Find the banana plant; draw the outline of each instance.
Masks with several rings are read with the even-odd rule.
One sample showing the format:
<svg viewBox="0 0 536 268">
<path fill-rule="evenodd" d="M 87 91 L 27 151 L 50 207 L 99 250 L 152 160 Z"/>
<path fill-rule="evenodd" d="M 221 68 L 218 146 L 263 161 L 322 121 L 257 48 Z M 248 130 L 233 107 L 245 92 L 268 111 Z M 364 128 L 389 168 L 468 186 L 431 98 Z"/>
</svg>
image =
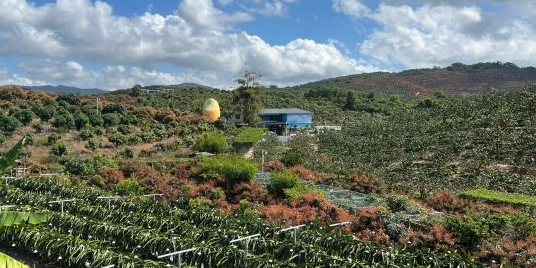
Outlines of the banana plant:
<svg viewBox="0 0 536 268">
<path fill-rule="evenodd" d="M 4 175 L 7 169 L 15 163 L 15 162 L 19 157 L 24 146 L 27 137 L 23 137 L 15 146 L 4 155 L 0 158 L 0 178 Z M 2 181 L 3 187 L 3 191 L 5 194 L 5 198 L 7 198 L 8 194 L 8 190 L 7 181 Z"/>
<path fill-rule="evenodd" d="M 0 268 L 28 268 L 30 267 L 14 259 L 7 255 L 0 252 Z"/>
<path fill-rule="evenodd" d="M 25 143 L 26 139 L 24 136 L 13 148 L 0 158 L 0 177 L 3 176 L 7 169 L 14 164 L 17 159 L 18 159 L 23 148 Z"/>
</svg>

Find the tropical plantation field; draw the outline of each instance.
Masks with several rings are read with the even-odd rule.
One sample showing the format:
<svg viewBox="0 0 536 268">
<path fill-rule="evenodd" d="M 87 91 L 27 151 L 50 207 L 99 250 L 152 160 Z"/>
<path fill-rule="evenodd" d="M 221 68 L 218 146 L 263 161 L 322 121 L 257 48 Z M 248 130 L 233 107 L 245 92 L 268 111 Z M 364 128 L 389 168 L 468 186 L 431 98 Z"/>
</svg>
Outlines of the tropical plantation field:
<svg viewBox="0 0 536 268">
<path fill-rule="evenodd" d="M 144 89 L 168 88 L 163 86 L 137 87 L 96 95 L 45 93 L 12 86 L 0 86 L 0 173 L 4 173 L 0 204 L 0 267 L 26 267 L 18 261 L 38 267 L 263 267 L 536 267 L 536 116 L 536 87 L 519 85 L 516 89 L 486 91 L 470 95 L 447 94 L 440 90 L 422 97 L 411 97 L 391 92 L 373 92 L 346 86 L 344 78 L 288 88 L 242 86 L 240 90 L 228 91 L 192 85 L 158 93 L 144 93 Z M 254 124 L 239 128 L 228 119 L 246 107 L 297 108 L 313 111 L 315 126 L 341 126 L 342 130 L 312 130 L 299 132 L 284 143 L 277 136 Z M 202 116 L 203 102 L 211 97 L 218 101 L 222 118 L 212 123 Z M 8 167 L 26 168 L 22 176 L 15 176 Z"/>
</svg>

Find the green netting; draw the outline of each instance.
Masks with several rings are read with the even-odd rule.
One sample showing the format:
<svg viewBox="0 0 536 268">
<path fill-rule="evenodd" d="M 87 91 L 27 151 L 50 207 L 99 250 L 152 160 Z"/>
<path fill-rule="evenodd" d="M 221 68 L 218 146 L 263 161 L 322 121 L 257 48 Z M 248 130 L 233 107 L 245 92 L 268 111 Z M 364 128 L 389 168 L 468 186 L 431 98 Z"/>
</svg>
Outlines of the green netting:
<svg viewBox="0 0 536 268">
<path fill-rule="evenodd" d="M 341 188 L 328 185 L 318 184 L 314 186 L 322 190 L 325 194 L 327 198 L 336 204 L 351 209 L 356 209 L 362 207 L 376 206 L 379 202 L 379 198 L 370 195 Z"/>
<path fill-rule="evenodd" d="M 256 179 L 261 185 L 266 186 L 270 183 L 270 177 L 269 173 L 263 172 L 265 173 L 260 172 L 258 174 L 257 172 L 255 177 Z"/>
<path fill-rule="evenodd" d="M 346 208 L 350 210 L 356 210 L 362 207 L 376 206 L 381 200 L 377 197 L 373 196 L 332 186 L 329 185 L 317 184 L 316 185 L 309 181 L 302 181 L 303 183 L 317 188 L 323 191 L 326 197 L 331 201 L 338 205 Z M 264 186 L 268 185 L 270 182 L 270 173 L 257 173 L 256 176 L 257 181 Z"/>
</svg>

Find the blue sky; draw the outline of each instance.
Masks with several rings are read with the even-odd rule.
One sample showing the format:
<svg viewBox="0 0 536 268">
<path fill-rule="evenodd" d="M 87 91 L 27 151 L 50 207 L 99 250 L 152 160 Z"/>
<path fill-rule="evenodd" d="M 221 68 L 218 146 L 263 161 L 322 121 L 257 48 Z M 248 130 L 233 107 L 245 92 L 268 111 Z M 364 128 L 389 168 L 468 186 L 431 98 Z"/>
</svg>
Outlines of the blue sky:
<svg viewBox="0 0 536 268">
<path fill-rule="evenodd" d="M 87 88 L 94 87 L 109 89 L 126 88 L 138 83 L 143 85 L 193 82 L 225 88 L 233 86 L 233 78 L 247 70 L 263 73 L 265 84 L 290 85 L 336 76 L 383 70 L 394 71 L 406 69 L 448 65 L 454 62 L 508 61 L 523 66 L 536 65 L 536 5 L 529 0 L 254 0 L 180 0 L 174 1 L 110 0 L 102 1 L 80 0 L 0 0 L 0 84 L 21 84 L 25 85 L 62 84 Z"/>
</svg>

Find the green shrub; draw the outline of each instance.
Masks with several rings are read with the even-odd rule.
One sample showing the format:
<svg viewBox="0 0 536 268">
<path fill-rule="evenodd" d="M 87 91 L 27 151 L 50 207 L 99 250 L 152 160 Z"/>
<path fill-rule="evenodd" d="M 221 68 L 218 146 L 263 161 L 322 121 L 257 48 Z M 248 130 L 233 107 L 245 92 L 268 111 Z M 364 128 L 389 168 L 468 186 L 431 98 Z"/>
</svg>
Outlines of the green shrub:
<svg viewBox="0 0 536 268">
<path fill-rule="evenodd" d="M 93 137 L 89 139 L 87 144 L 86 147 L 91 150 L 94 151 L 101 147 L 101 141 L 100 139 L 96 137 Z"/>
<path fill-rule="evenodd" d="M 53 145 L 54 144 L 60 139 L 60 135 L 57 134 L 57 133 L 53 133 L 48 136 L 47 137 L 47 141 L 49 145 Z"/>
<path fill-rule="evenodd" d="M 131 145 L 135 145 L 140 143 L 143 142 L 142 138 L 140 136 L 136 135 L 132 135 L 127 137 L 127 144 Z"/>
<path fill-rule="evenodd" d="M 79 135 L 82 140 L 86 140 L 86 141 L 90 139 L 91 138 L 95 137 L 95 134 L 92 128 L 90 127 L 86 127 L 81 131 Z"/>
<path fill-rule="evenodd" d="M 495 214 L 481 212 L 483 213 L 474 213 L 464 218 L 456 217 L 448 217 L 445 221 L 445 227 L 459 238 L 462 244 L 469 247 L 476 247 L 490 237 L 501 237 L 509 235 L 513 237 L 514 240 L 523 239 L 527 237 L 536 230 L 536 224 L 533 219 L 521 214 L 516 213 L 508 214 Z"/>
<path fill-rule="evenodd" d="M 305 185 L 302 183 L 300 183 L 295 186 L 291 188 L 284 189 L 284 193 L 286 198 L 292 200 L 297 200 L 307 194 L 312 192 L 316 192 L 322 196 L 324 196 L 324 192 L 321 190 L 317 188 L 310 186 Z"/>
<path fill-rule="evenodd" d="M 32 145 L 34 144 L 35 136 L 33 133 L 26 133 L 25 136 L 26 139 L 25 142 L 26 145 Z"/>
<path fill-rule="evenodd" d="M 55 115 L 55 107 L 51 105 L 46 105 L 41 108 L 39 108 L 35 110 L 37 115 L 38 115 L 41 120 L 46 122 L 53 118 Z"/>
<path fill-rule="evenodd" d="M 103 121 L 103 125 L 108 127 L 120 125 L 118 124 L 121 122 L 121 118 L 119 114 L 114 113 L 110 113 L 108 114 L 103 114 L 102 117 Z"/>
<path fill-rule="evenodd" d="M 125 135 L 128 135 L 134 132 L 134 128 L 130 125 L 120 125 L 117 129 L 119 132 Z"/>
<path fill-rule="evenodd" d="M 109 113 L 114 113 L 123 114 L 125 111 L 124 105 L 116 103 L 112 103 L 112 104 L 105 105 L 102 110 L 103 115 L 104 114 Z"/>
<path fill-rule="evenodd" d="M 298 174 L 290 170 L 286 170 L 281 172 L 272 173 L 270 183 L 267 188 L 268 192 L 277 196 L 284 198 L 288 197 L 284 190 L 294 188 L 300 184 L 300 179 Z M 296 189 L 293 191 L 299 191 L 304 189 Z"/>
<path fill-rule="evenodd" d="M 217 175 L 222 175 L 229 186 L 242 182 L 248 182 L 253 179 L 258 169 L 256 164 L 246 159 L 236 156 L 218 156 L 214 157 L 204 157 L 196 171 L 197 177 L 202 180 L 209 180 L 213 178 Z"/>
<path fill-rule="evenodd" d="M 32 121 L 35 116 L 35 115 L 31 110 L 27 109 L 17 109 L 12 115 L 19 120 L 22 124 L 26 125 Z"/>
<path fill-rule="evenodd" d="M 153 131 L 154 135 L 158 138 L 160 139 L 164 139 L 168 137 L 168 132 L 164 129 L 156 129 L 154 130 Z"/>
<path fill-rule="evenodd" d="M 115 187 L 115 191 L 120 195 L 127 196 L 136 196 L 143 195 L 144 193 L 144 188 L 140 185 L 138 181 L 134 179 L 128 179 L 118 183 Z"/>
<path fill-rule="evenodd" d="M 113 146 L 119 146 L 125 144 L 127 141 L 127 137 L 124 135 L 120 133 L 113 133 L 115 134 L 111 134 L 108 138 L 109 141 L 115 145 Z"/>
<path fill-rule="evenodd" d="M 135 157 L 135 153 L 133 148 L 129 147 L 126 147 L 123 152 L 122 155 L 127 158 L 133 158 Z"/>
<path fill-rule="evenodd" d="M 67 154 L 67 147 L 66 145 L 61 143 L 58 143 L 53 145 L 50 151 L 50 154 L 61 157 L 62 156 L 66 154 Z"/>
<path fill-rule="evenodd" d="M 61 93 L 56 99 L 57 102 L 64 101 L 69 104 L 79 106 L 81 101 L 79 95 L 74 93 Z"/>
<path fill-rule="evenodd" d="M 78 175 L 85 175 L 89 173 L 88 171 L 88 167 L 85 160 L 80 158 L 77 158 L 70 157 L 62 159 L 61 164 L 65 167 L 65 171 L 69 173 L 69 174 Z"/>
<path fill-rule="evenodd" d="M 99 154 L 93 157 L 85 159 L 72 157 L 67 157 L 62 159 L 61 163 L 70 174 L 77 175 L 92 175 L 96 173 L 103 168 L 107 168 L 118 169 L 119 165 L 116 161 L 103 155 Z"/>
<path fill-rule="evenodd" d="M 7 140 L 6 136 L 1 133 L 0 134 L 0 145 L 6 141 Z"/>
<path fill-rule="evenodd" d="M 195 143 L 193 147 L 196 151 L 208 152 L 216 154 L 223 153 L 228 150 L 228 144 L 226 136 L 218 133 L 213 132 L 211 133 L 205 133 L 198 138 Z"/>
<path fill-rule="evenodd" d="M 90 182 L 89 180 L 90 185 L 99 187 L 100 188 L 105 188 L 106 184 L 105 185 L 104 178 L 102 176 L 98 175 L 95 175 L 91 177 Z"/>
<path fill-rule="evenodd" d="M 55 128 L 62 129 L 69 129 L 73 127 L 74 125 L 74 119 L 72 115 L 67 111 L 62 111 L 64 112 L 58 112 L 55 116 L 53 121 L 52 124 Z"/>
<path fill-rule="evenodd" d="M 394 196 L 390 196 L 386 199 L 387 205 L 392 212 L 396 212 L 409 211 L 411 208 L 411 204 L 409 198 L 405 196 L 401 196 L 395 195 Z"/>
<path fill-rule="evenodd" d="M 109 168 L 118 169 L 120 165 L 119 164 L 118 162 L 113 159 L 101 154 L 98 154 L 86 160 L 86 161 L 92 172 L 96 172 L 101 169 L 106 167 Z"/>
<path fill-rule="evenodd" d="M 102 126 L 104 123 L 104 121 L 101 115 L 95 112 L 91 113 L 90 113 L 88 117 L 89 117 L 89 121 L 92 126 Z"/>
<path fill-rule="evenodd" d="M 19 128 L 21 124 L 18 119 L 14 118 L 15 117 L 0 115 L 0 127 L 4 132 L 11 133 L 15 131 Z"/>
<path fill-rule="evenodd" d="M 74 122 L 77 129 L 79 130 L 83 128 L 88 125 L 90 121 L 89 122 L 89 117 L 85 114 L 81 112 L 79 113 L 77 113 L 74 118 Z"/>
<path fill-rule="evenodd" d="M 196 197 L 198 198 L 193 198 L 188 200 L 189 207 L 195 210 L 204 210 L 209 209 L 212 207 L 212 203 L 209 199 L 202 197 Z"/>
<path fill-rule="evenodd" d="M 281 160 L 285 165 L 289 167 L 298 165 L 302 165 L 304 161 L 303 158 L 303 157 L 300 153 L 293 151 L 289 151 L 283 155 L 283 157 Z"/>
</svg>

